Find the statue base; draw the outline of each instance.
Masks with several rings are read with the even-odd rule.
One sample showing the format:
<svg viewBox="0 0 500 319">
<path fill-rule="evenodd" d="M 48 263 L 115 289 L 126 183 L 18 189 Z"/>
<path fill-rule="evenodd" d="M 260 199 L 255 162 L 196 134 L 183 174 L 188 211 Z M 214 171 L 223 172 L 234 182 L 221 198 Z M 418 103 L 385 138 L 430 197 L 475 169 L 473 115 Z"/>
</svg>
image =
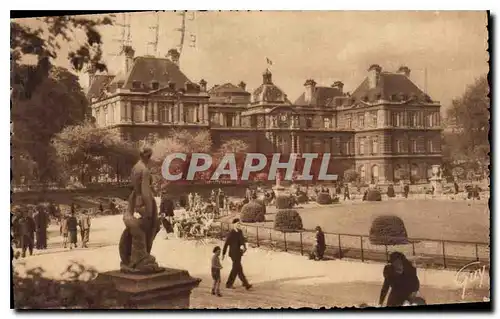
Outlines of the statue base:
<svg viewBox="0 0 500 319">
<path fill-rule="evenodd" d="M 433 195 L 441 195 L 443 192 L 442 180 L 440 179 L 435 179 L 431 178 L 430 181 L 431 188 L 432 187 L 434 187 L 434 191 Z"/>
<path fill-rule="evenodd" d="M 152 274 L 132 274 L 119 271 L 111 271 L 100 274 L 96 280 L 112 284 L 123 299 L 119 304 L 124 304 L 126 309 L 189 309 L 191 291 L 200 284 L 201 279 L 190 277 L 188 271 L 168 268 L 161 272 Z"/>
</svg>

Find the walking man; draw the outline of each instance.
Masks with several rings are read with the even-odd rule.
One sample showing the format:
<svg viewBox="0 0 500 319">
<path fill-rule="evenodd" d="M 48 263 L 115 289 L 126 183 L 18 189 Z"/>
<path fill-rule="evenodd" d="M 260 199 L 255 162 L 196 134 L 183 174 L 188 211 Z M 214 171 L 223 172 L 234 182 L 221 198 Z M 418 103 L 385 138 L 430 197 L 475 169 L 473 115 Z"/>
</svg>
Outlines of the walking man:
<svg viewBox="0 0 500 319">
<path fill-rule="evenodd" d="M 33 253 L 34 240 L 35 224 L 33 217 L 31 216 L 31 212 L 27 211 L 23 211 L 21 219 L 19 221 L 20 235 L 21 239 L 22 255 L 23 258 L 26 257 L 26 252 L 28 249 L 31 256 Z"/>
<path fill-rule="evenodd" d="M 73 249 L 73 247 L 77 248 L 77 230 L 78 222 L 75 216 L 75 212 L 71 212 L 71 214 L 67 221 L 67 225 L 68 229 L 70 244 L 70 249 Z"/>
<path fill-rule="evenodd" d="M 344 190 L 344 202 L 346 199 L 350 199 L 349 188 L 347 184 L 346 183 Z"/>
<path fill-rule="evenodd" d="M 88 248 L 87 244 L 89 241 L 89 236 L 91 223 L 89 214 L 88 210 L 84 210 L 82 215 L 80 216 L 79 223 L 80 228 L 81 232 L 82 248 Z"/>
<path fill-rule="evenodd" d="M 47 249 L 47 235 L 48 219 L 48 215 L 45 210 L 43 206 L 39 205 L 38 207 L 37 205 L 37 212 L 34 218 L 35 223 L 36 227 L 36 249 L 42 250 L 43 249 Z"/>
<path fill-rule="evenodd" d="M 241 261 L 242 257 L 246 250 L 245 239 L 242 231 L 240 225 L 240 220 L 236 218 L 233 221 L 233 228 L 228 235 L 225 242 L 222 255 L 223 260 L 229 247 L 229 252 L 228 254 L 232 261 L 232 268 L 226 283 L 226 288 L 233 289 L 233 285 L 237 275 L 245 287 L 248 291 L 252 286 L 248 282 L 243 272 Z"/>
<path fill-rule="evenodd" d="M 60 224 L 60 234 L 63 238 L 63 248 L 67 248 L 68 238 L 69 234 L 68 225 L 68 216 L 65 214 L 64 214 L 61 219 Z"/>
</svg>

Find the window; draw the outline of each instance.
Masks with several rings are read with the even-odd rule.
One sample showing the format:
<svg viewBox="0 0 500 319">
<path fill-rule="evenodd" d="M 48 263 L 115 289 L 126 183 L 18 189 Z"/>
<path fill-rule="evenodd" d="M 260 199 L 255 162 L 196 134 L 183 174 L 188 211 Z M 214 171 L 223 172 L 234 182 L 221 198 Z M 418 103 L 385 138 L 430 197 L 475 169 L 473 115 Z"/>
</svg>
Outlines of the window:
<svg viewBox="0 0 500 319">
<path fill-rule="evenodd" d="M 352 127 L 352 118 L 350 114 L 348 115 L 346 115 L 346 127 L 347 129 L 351 129 Z"/>
<path fill-rule="evenodd" d="M 399 127 L 402 126 L 402 113 L 400 112 L 394 112 L 393 115 L 393 122 L 395 127 Z"/>
<path fill-rule="evenodd" d="M 379 180 L 379 169 L 377 165 L 373 165 L 371 169 L 371 183 L 377 183 Z"/>
<path fill-rule="evenodd" d="M 306 117 L 306 128 L 312 128 L 313 125 L 312 124 L 313 120 L 312 122 L 312 117 L 308 117 L 310 116 Z"/>
<path fill-rule="evenodd" d="M 225 114 L 226 118 L 226 126 L 229 127 L 234 127 L 236 124 L 236 118 L 235 114 L 231 113 L 227 113 Z"/>
<path fill-rule="evenodd" d="M 155 81 L 154 80 L 151 84 L 153 90 L 158 90 L 159 86 L 159 82 Z"/>
<path fill-rule="evenodd" d="M 132 88 L 135 89 L 140 89 L 141 87 L 141 82 L 139 81 L 133 81 L 132 84 Z"/>
<path fill-rule="evenodd" d="M 300 125 L 300 123 L 299 116 L 293 116 L 293 127 L 299 127 Z"/>
<path fill-rule="evenodd" d="M 358 117 L 358 125 L 360 128 L 364 128 L 365 126 L 365 114 L 359 114 Z"/>
<path fill-rule="evenodd" d="M 426 123 L 427 127 L 433 127 L 433 119 L 432 114 L 426 114 Z"/>
<path fill-rule="evenodd" d="M 378 149 L 378 137 L 373 137 L 372 140 L 372 153 L 374 154 L 378 154 L 379 150 Z"/>
<path fill-rule="evenodd" d="M 359 154 L 362 155 L 364 154 L 365 138 L 359 138 Z"/>
<path fill-rule="evenodd" d="M 432 139 L 428 139 L 427 142 L 427 152 L 429 153 L 433 153 L 434 151 L 433 147 L 433 143 Z"/>
<path fill-rule="evenodd" d="M 251 126 L 252 128 L 256 128 L 257 126 L 257 116 L 255 115 L 251 115 L 251 119 L 250 117 L 251 122 Z"/>
<path fill-rule="evenodd" d="M 133 111 L 133 121 L 136 122 L 143 122 L 144 120 L 144 116 L 143 112 L 144 110 L 144 106 L 139 104 L 134 104 L 132 105 Z"/>
<path fill-rule="evenodd" d="M 417 114 L 416 112 L 412 112 L 410 113 L 411 125 L 413 127 L 417 127 L 418 125 Z"/>
<path fill-rule="evenodd" d="M 107 109 L 104 109 L 104 121 L 103 126 L 107 126 L 109 124 L 108 111 Z"/>
<path fill-rule="evenodd" d="M 411 152 L 413 153 L 417 153 L 417 141 L 415 140 L 411 140 L 410 143 Z"/>
<path fill-rule="evenodd" d="M 378 118 L 377 113 L 378 115 L 377 111 L 373 111 L 375 112 L 371 112 L 371 127 L 376 127 L 377 125 Z"/>
<path fill-rule="evenodd" d="M 397 140 L 396 141 L 396 153 L 403 153 L 403 141 L 399 139 Z"/>
<path fill-rule="evenodd" d="M 219 124 L 217 120 L 218 119 L 217 117 L 217 113 L 210 113 L 210 122 L 213 124 Z"/>
<path fill-rule="evenodd" d="M 324 142 L 323 153 L 331 153 L 331 143 L 330 139 L 325 139 Z"/>
<path fill-rule="evenodd" d="M 162 105 L 159 105 L 159 120 L 161 123 L 165 123 L 169 122 L 168 113 L 168 106 L 164 104 L 160 104 Z"/>
<path fill-rule="evenodd" d="M 330 118 L 325 118 L 323 119 L 324 123 L 324 128 L 328 129 L 331 128 L 331 122 Z"/>
<path fill-rule="evenodd" d="M 359 169 L 360 175 L 360 179 L 363 181 L 365 181 L 366 177 L 365 165 L 361 165 Z"/>
</svg>

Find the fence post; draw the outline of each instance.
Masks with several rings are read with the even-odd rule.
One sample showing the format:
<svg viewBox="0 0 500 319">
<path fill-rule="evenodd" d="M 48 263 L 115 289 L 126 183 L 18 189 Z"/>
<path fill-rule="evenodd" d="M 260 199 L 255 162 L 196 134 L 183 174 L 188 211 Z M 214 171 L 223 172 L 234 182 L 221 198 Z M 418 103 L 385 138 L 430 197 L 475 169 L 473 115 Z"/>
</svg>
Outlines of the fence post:
<svg viewBox="0 0 500 319">
<path fill-rule="evenodd" d="M 361 254 L 361 258 L 362 262 L 364 262 L 364 258 L 363 243 L 363 238 L 364 237 L 360 236 L 360 242 Z"/>
<path fill-rule="evenodd" d="M 389 257 L 387 244 L 385 244 L 386 259 L 387 263 L 389 261 Z"/>
<path fill-rule="evenodd" d="M 412 246 L 413 256 L 415 256 L 416 255 L 415 250 L 415 244 L 413 240 L 412 242 Z"/>
<path fill-rule="evenodd" d="M 284 238 L 284 249 L 286 253 L 287 251 L 287 245 L 286 236 L 286 232 L 283 232 Z"/>
<path fill-rule="evenodd" d="M 302 232 L 300 232 L 300 242 L 301 256 L 303 256 L 303 245 Z"/>
<path fill-rule="evenodd" d="M 339 254 L 339 259 L 342 259 L 343 255 L 341 245 L 341 238 L 340 234 L 338 234 L 338 238 Z"/>
<path fill-rule="evenodd" d="M 442 241 L 442 248 L 443 258 L 444 268 L 447 268 L 446 262 L 445 247 L 445 243 L 446 242 Z"/>
<path fill-rule="evenodd" d="M 478 244 L 475 244 L 476 259 L 478 261 L 479 261 L 478 248 Z"/>
<path fill-rule="evenodd" d="M 220 238 L 222 241 L 223 237 L 223 230 L 224 224 L 225 223 L 221 222 L 220 229 Z"/>
<path fill-rule="evenodd" d="M 269 230 L 269 234 L 270 244 L 272 244 L 272 233 L 270 229 Z"/>
<path fill-rule="evenodd" d="M 259 240 L 259 228 L 257 225 L 256 230 L 256 235 L 257 247 L 260 247 Z"/>
</svg>

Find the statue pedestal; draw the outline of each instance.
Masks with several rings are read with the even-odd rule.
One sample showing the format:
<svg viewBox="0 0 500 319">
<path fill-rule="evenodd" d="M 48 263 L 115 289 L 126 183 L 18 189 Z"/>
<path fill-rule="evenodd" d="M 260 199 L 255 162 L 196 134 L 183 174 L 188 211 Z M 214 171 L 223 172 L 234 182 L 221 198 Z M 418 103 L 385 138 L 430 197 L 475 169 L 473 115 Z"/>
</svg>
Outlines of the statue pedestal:
<svg viewBox="0 0 500 319">
<path fill-rule="evenodd" d="M 159 273 L 146 275 L 125 273 L 118 271 L 111 271 L 100 274 L 96 280 L 103 282 L 111 283 L 124 299 L 127 309 L 189 309 L 191 291 L 199 285 L 201 279 L 191 277 L 186 270 L 170 269 L 168 268 L 164 271 Z"/>
<path fill-rule="evenodd" d="M 434 195 L 441 195 L 443 192 L 442 180 L 439 178 L 431 178 L 430 181 L 431 186 L 434 187 Z"/>
</svg>

